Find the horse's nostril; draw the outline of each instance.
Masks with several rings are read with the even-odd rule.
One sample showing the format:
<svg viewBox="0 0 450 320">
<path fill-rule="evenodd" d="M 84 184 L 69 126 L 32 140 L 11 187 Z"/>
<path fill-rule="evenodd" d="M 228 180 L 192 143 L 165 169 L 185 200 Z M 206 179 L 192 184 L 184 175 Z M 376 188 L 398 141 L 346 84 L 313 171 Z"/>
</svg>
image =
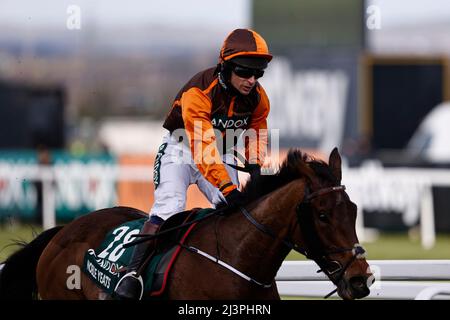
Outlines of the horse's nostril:
<svg viewBox="0 0 450 320">
<path fill-rule="evenodd" d="M 366 282 L 364 277 L 353 277 L 349 280 L 350 284 L 350 285 L 354 290 L 358 290 L 359 291 L 367 289 Z"/>
<path fill-rule="evenodd" d="M 367 278 L 363 276 L 357 276 L 350 278 L 348 282 L 349 288 L 352 293 L 353 298 L 360 299 L 365 297 L 369 295 L 370 294 L 370 290 L 367 283 Z"/>
</svg>

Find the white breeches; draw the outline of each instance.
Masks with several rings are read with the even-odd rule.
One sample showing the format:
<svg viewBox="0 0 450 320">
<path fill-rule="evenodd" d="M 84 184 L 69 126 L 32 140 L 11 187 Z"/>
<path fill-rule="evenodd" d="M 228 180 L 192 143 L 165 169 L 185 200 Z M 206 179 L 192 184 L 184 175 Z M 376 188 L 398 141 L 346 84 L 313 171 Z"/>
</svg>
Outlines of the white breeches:
<svg viewBox="0 0 450 320">
<path fill-rule="evenodd" d="M 196 184 L 200 190 L 214 206 L 225 200 L 219 189 L 210 183 L 200 172 L 194 162 L 189 148 L 183 144 L 178 142 L 168 133 L 164 138 L 155 160 L 154 175 L 155 190 L 154 195 L 154 203 L 150 211 L 150 215 L 157 215 L 165 221 L 171 216 L 181 211 L 185 210 L 187 189 L 192 184 Z M 239 186 L 238 172 L 229 166 L 225 165 L 227 171 L 233 183 Z M 232 154 L 226 154 L 221 157 L 224 162 L 235 164 L 236 162 Z"/>
</svg>

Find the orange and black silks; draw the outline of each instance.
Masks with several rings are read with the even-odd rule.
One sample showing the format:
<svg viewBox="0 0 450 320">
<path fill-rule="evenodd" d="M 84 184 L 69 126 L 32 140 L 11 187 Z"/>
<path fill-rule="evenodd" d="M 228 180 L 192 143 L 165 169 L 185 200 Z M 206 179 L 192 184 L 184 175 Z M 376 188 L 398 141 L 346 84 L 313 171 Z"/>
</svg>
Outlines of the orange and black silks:
<svg viewBox="0 0 450 320">
<path fill-rule="evenodd" d="M 221 131 L 223 141 L 227 141 L 227 131 L 253 129 L 256 135 L 248 135 L 254 139 L 245 139 L 245 154 L 248 162 L 263 164 L 267 146 L 267 118 L 270 108 L 268 97 L 261 85 L 258 82 L 248 95 L 242 95 L 233 90 L 229 90 L 223 79 L 219 74 L 219 68 L 213 67 L 196 74 L 178 93 L 163 126 L 171 132 L 175 130 L 184 128 L 187 136 L 194 161 L 200 171 L 206 179 L 220 190 L 225 196 L 238 186 L 233 185 L 221 159 L 214 134 L 209 134 L 213 129 Z M 237 56 L 261 56 L 270 61 L 271 57 L 264 39 L 255 32 L 247 29 L 237 29 L 226 38 L 220 52 L 219 63 Z M 213 157 L 214 161 L 205 158 L 205 154 Z"/>
</svg>

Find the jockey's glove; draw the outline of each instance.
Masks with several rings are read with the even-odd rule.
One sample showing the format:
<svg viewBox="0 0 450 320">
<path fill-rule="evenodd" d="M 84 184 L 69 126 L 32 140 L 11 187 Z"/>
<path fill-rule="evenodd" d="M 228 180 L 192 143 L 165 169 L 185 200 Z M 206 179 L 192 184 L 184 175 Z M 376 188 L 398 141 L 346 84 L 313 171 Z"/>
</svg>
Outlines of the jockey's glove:
<svg viewBox="0 0 450 320">
<path fill-rule="evenodd" d="M 244 205 L 247 203 L 245 195 L 243 193 L 236 189 L 233 189 L 225 198 L 229 207 L 236 208 Z"/>
</svg>

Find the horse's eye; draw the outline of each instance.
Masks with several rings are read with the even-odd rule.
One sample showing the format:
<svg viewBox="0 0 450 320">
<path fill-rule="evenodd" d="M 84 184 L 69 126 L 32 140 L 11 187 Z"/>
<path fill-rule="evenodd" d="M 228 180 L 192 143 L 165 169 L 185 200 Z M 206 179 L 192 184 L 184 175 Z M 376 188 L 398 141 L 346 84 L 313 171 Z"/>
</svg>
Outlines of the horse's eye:
<svg viewBox="0 0 450 320">
<path fill-rule="evenodd" d="M 328 220 L 328 215 L 327 217 L 326 213 L 322 212 L 319 214 L 319 220 L 321 220 L 323 222 L 327 222 Z"/>
</svg>

